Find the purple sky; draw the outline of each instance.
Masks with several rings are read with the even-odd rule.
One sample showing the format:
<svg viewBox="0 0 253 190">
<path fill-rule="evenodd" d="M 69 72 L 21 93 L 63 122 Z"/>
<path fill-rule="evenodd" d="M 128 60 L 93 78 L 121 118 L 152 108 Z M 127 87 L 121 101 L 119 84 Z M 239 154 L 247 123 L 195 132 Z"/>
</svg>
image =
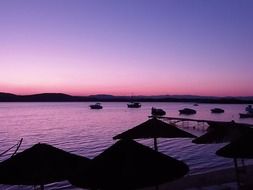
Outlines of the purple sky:
<svg viewBox="0 0 253 190">
<path fill-rule="evenodd" d="M 24 94 L 47 92 L 62 92 L 77 95 L 85 95 L 102 93 L 120 95 L 188 94 L 223 96 L 244 96 L 253 95 L 253 0 L 158 0 L 99 0 L 1 0 L 0 8 L 0 91 Z"/>
</svg>

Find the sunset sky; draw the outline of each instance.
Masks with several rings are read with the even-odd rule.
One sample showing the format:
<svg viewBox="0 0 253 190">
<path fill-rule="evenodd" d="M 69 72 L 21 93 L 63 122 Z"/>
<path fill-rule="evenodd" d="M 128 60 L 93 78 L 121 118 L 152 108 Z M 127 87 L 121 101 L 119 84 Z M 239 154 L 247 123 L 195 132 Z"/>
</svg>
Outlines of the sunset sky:
<svg viewBox="0 0 253 190">
<path fill-rule="evenodd" d="M 110 0 L 0 0 L 0 91 L 21 94 L 27 94 L 47 92 L 60 92 L 75 95 L 105 94 L 122 95 L 134 95 L 183 94 L 221 96 L 246 96 L 253 95 L 253 0 Z"/>
</svg>

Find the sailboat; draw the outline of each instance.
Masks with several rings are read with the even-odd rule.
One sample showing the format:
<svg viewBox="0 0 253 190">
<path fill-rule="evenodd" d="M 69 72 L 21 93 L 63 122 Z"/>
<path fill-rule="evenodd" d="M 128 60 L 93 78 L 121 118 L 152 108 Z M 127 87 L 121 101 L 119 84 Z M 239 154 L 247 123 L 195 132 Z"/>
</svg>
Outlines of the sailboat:
<svg viewBox="0 0 253 190">
<path fill-rule="evenodd" d="M 140 108 L 141 106 L 142 105 L 138 102 L 134 102 L 133 99 L 133 97 L 132 95 L 131 98 L 132 101 L 129 103 L 127 105 L 128 108 Z"/>
</svg>

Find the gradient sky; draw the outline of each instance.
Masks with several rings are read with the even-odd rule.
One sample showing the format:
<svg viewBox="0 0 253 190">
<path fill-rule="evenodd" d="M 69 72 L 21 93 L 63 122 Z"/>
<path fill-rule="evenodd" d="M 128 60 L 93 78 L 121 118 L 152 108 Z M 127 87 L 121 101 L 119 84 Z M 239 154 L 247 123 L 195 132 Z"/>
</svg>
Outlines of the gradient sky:
<svg viewBox="0 0 253 190">
<path fill-rule="evenodd" d="M 247 0 L 134 0 L 6 0 L 0 0 L 0 91 L 21 94 L 26 94 L 46 92 L 61 92 L 76 95 L 103 94 L 126 95 L 187 94 L 198 95 L 230 96 L 244 96 L 253 95 L 253 1 Z"/>
</svg>

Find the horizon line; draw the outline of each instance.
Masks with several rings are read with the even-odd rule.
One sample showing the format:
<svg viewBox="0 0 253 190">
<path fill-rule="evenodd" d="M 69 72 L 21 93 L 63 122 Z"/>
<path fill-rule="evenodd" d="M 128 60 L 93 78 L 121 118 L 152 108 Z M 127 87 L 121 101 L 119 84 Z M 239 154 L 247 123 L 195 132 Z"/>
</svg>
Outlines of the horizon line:
<svg viewBox="0 0 253 190">
<path fill-rule="evenodd" d="M 217 97 L 221 98 L 230 97 L 253 97 L 253 95 L 244 95 L 239 96 L 227 95 L 223 96 L 209 95 L 202 95 L 184 94 L 168 94 L 150 95 L 120 95 L 110 94 L 100 93 L 85 95 L 75 95 L 70 93 L 56 92 L 44 92 L 38 93 L 24 94 L 20 94 L 9 92 L 4 92 L 0 91 L 0 93 L 6 94 L 10 94 L 20 96 L 28 96 L 32 95 L 47 94 L 62 94 L 72 96 L 79 96 L 83 97 L 94 96 L 102 96 L 100 95 L 108 96 L 112 96 L 135 97 L 142 96 L 147 97 L 164 96 L 187 96 L 204 97 Z"/>
</svg>

